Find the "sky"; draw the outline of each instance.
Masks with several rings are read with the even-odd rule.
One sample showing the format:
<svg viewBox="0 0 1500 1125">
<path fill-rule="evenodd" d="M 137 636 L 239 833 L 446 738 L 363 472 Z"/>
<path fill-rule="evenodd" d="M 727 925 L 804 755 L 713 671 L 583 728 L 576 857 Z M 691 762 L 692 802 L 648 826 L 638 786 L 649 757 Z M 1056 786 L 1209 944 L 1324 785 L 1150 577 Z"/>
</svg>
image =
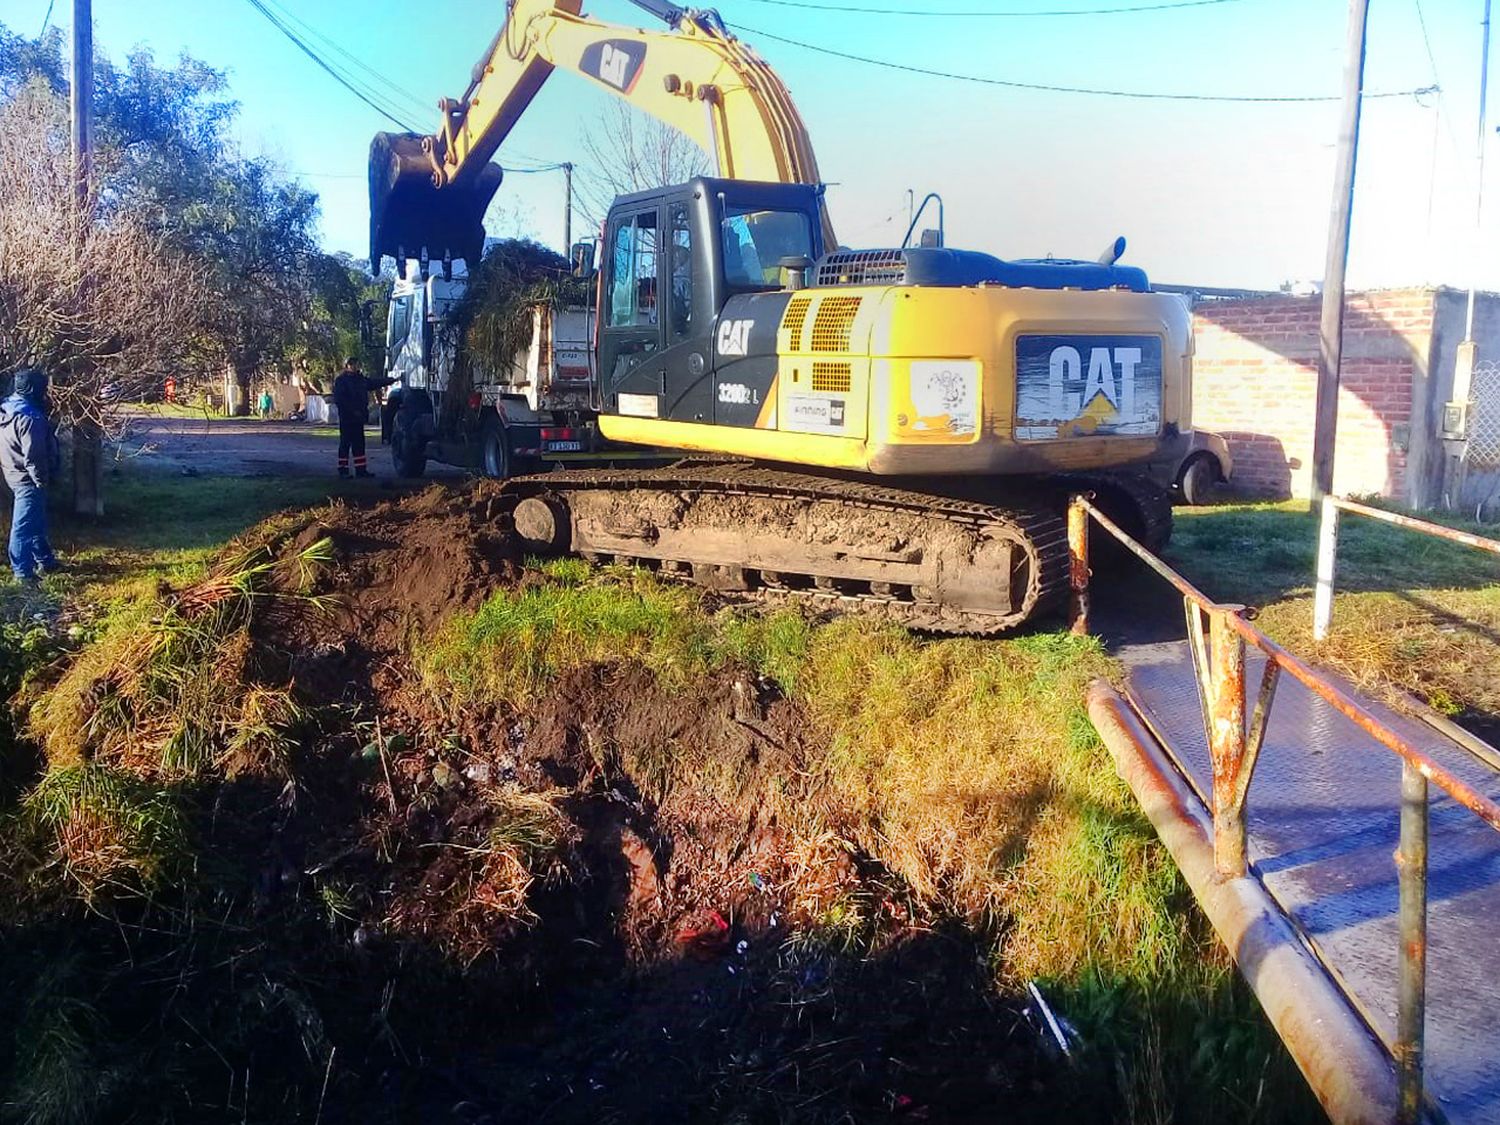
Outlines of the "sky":
<svg viewBox="0 0 1500 1125">
<path fill-rule="evenodd" d="M 801 0 L 810 5 L 920 9 L 920 16 L 815 10 L 778 0 L 720 0 L 718 11 L 783 77 L 811 133 L 840 241 L 853 246 L 898 245 L 906 224 L 908 191 L 941 193 L 949 243 L 1006 257 L 1097 256 L 1117 234 L 1130 240 L 1125 259 L 1161 283 L 1263 288 L 1323 278 L 1339 115 L 1339 102 L 1247 103 L 1147 100 L 1022 90 L 903 72 L 838 58 L 772 39 L 772 34 L 851 54 L 989 79 L 1143 92 L 1256 96 L 1335 96 L 1340 92 L 1348 8 L 1345 0 L 1235 0 L 1128 14 L 965 18 L 936 12 L 1031 12 L 1142 6 L 1164 0 Z M 1371 94 L 1441 85 L 1442 93 L 1365 99 L 1349 268 L 1351 287 L 1439 284 L 1500 289 L 1498 75 L 1489 92 L 1490 209 L 1475 225 L 1476 145 L 1482 0 L 1419 0 L 1402 0 L 1371 0 L 1365 90 Z M 166 63 L 183 51 L 226 71 L 239 103 L 238 140 L 247 152 L 272 156 L 321 195 L 320 235 L 328 249 L 365 253 L 368 233 L 365 166 L 370 135 L 395 126 L 319 70 L 245 0 L 94 0 L 96 43 L 114 58 L 141 44 Z M 410 94 L 411 120 L 426 131 L 437 126 L 437 98 L 458 95 L 503 18 L 503 0 L 277 0 L 283 9 Z M 609 96 L 561 70 L 554 74 L 500 151 L 501 164 L 583 163 L 582 134 L 604 109 Z M 508 175 L 488 220 L 491 235 L 529 235 L 561 248 L 564 187 L 560 171 Z M 34 36 L 50 7 L 52 22 L 68 27 L 69 0 L 0 0 L 0 23 Z M 585 11 L 604 22 L 659 26 L 627 0 L 586 0 Z"/>
</svg>

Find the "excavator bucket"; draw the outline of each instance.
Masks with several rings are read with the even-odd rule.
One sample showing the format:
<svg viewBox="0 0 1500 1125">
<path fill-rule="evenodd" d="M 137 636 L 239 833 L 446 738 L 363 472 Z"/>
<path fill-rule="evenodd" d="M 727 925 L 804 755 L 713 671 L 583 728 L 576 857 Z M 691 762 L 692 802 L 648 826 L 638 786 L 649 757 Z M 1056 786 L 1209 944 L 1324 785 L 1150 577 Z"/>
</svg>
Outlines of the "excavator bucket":
<svg viewBox="0 0 1500 1125">
<path fill-rule="evenodd" d="M 398 272 L 404 276 L 408 258 L 436 261 L 463 259 L 472 268 L 478 265 L 484 245 L 483 217 L 503 177 L 498 164 L 489 163 L 475 176 L 439 187 L 434 185 L 432 165 L 423 148 L 424 136 L 417 134 L 380 132 L 372 140 L 369 161 L 369 183 L 371 235 L 370 253 L 372 270 L 378 273 L 383 257 L 395 258 Z"/>
</svg>

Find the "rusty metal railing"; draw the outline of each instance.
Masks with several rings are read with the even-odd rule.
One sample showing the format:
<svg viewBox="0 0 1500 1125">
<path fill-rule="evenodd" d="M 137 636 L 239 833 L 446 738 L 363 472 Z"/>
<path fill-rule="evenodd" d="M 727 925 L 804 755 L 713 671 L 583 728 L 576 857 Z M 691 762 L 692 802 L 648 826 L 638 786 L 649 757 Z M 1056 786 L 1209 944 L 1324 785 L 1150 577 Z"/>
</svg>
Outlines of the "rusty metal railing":
<svg viewBox="0 0 1500 1125">
<path fill-rule="evenodd" d="M 1500 555 L 1500 541 L 1483 537 L 1423 520 L 1330 495 L 1325 495 L 1321 505 L 1314 612 L 1314 640 L 1326 640 L 1332 621 L 1335 587 L 1337 545 L 1341 510 L 1353 513 L 1441 539 Z"/>
<path fill-rule="evenodd" d="M 1500 806 L 1441 765 L 1372 712 L 1347 689 L 1270 639 L 1245 617 L 1244 606 L 1216 603 L 1137 541 L 1082 494 L 1072 498 L 1068 519 L 1071 590 L 1071 629 L 1076 634 L 1088 633 L 1089 593 L 1089 529 L 1091 519 L 1183 595 L 1191 657 L 1212 768 L 1212 816 L 1215 869 L 1223 879 L 1248 876 L 1246 806 L 1250 783 L 1261 750 L 1281 674 L 1289 674 L 1403 760 L 1399 845 L 1395 856 L 1399 890 L 1400 966 L 1396 1044 L 1393 1049 L 1400 1094 L 1399 1122 L 1408 1125 L 1420 1121 L 1424 1099 L 1424 1042 L 1426 981 L 1429 782 L 1500 832 Z M 1266 664 L 1248 722 L 1246 714 L 1246 644 L 1265 654 Z M 1341 500 L 1338 504 L 1383 518 L 1394 515 Z"/>
</svg>

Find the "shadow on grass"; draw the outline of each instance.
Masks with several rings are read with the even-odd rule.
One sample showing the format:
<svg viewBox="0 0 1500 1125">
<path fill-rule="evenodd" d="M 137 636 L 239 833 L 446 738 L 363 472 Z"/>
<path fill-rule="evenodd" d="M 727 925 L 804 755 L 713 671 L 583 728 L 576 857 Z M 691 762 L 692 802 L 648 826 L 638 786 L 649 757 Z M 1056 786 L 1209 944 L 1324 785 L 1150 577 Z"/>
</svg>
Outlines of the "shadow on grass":
<svg viewBox="0 0 1500 1125">
<path fill-rule="evenodd" d="M 1403 591 L 1396 594 L 1399 598 L 1420 611 L 1446 630 L 1467 635 L 1500 646 L 1500 631 L 1459 615 L 1434 601 L 1412 592 Z"/>
<path fill-rule="evenodd" d="M 776 934 L 733 927 L 723 953 L 630 965 L 590 882 L 554 889 L 533 899 L 540 920 L 493 958 L 465 968 L 421 940 L 392 940 L 343 915 L 308 873 L 318 858 L 298 851 L 296 821 L 316 820 L 324 840 L 340 834 L 334 806 L 304 807 L 289 822 L 273 784 L 234 781 L 210 791 L 185 789 L 201 851 L 193 886 L 99 910 L 61 909 L 3 929 L 0 987 L 15 1003 L 16 1020 L 0 1034 L 0 1072 L 12 1103 L 39 1121 L 70 1120 L 468 1122 L 954 1122 L 1005 1121 L 1316 1121 L 1319 1112 L 1243 987 L 1227 972 L 1213 990 L 1090 973 L 1070 982 L 1043 983 L 1053 1007 L 1079 1031 L 1071 1061 L 1047 1052 L 1019 997 L 995 990 L 985 940 L 953 922 L 913 931 L 872 955 L 785 944 Z M 1112 833 L 1149 834 L 1149 827 L 1100 809 Z M 365 860 L 342 873 L 360 879 Z"/>
<path fill-rule="evenodd" d="M 1277 504 L 1228 504 L 1214 507 L 1178 510 L 1173 540 L 1165 553 L 1166 560 L 1212 597 L 1256 606 L 1312 591 L 1315 577 L 1318 519 L 1303 501 Z M 1500 560 L 1472 549 L 1347 513 L 1341 518 L 1337 578 L 1338 590 L 1402 592 L 1415 589 L 1478 588 L 1500 583 Z M 1422 513 L 1422 517 L 1483 535 L 1493 535 L 1493 529 Z"/>
<path fill-rule="evenodd" d="M 604 892 L 615 882 L 604 872 L 533 898 L 539 921 L 494 956 L 466 968 L 422 940 L 389 938 L 346 915 L 326 892 L 330 869 L 358 884 L 375 857 L 334 860 L 304 853 L 298 842 L 314 824 L 320 841 L 357 834 L 358 803 L 333 797 L 339 768 L 325 763 L 301 806 L 289 814 L 275 786 L 260 780 L 175 788 L 173 796 L 192 812 L 195 875 L 178 887 L 85 909 L 65 899 L 29 918 L 0 920 L 0 983 L 17 1017 L 0 1030 L 0 1074 L 9 1106 L 28 1120 L 319 1121 L 614 1122 L 983 1120 L 1001 1102 L 1010 1121 L 1048 1121 L 1091 1104 L 1068 1074 L 1043 1055 L 1015 1000 L 995 993 L 979 938 L 957 926 L 915 932 L 873 957 L 786 945 L 779 934 L 734 928 L 721 952 L 640 966 L 627 963 Z"/>
</svg>

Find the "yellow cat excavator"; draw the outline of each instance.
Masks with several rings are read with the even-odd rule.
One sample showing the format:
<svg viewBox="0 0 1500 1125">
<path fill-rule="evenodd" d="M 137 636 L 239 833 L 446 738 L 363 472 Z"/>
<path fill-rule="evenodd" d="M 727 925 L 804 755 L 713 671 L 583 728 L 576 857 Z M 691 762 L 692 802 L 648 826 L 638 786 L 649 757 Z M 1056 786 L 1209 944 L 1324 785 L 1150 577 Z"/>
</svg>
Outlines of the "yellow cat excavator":
<svg viewBox="0 0 1500 1125">
<path fill-rule="evenodd" d="M 1065 494 L 1085 488 L 1142 540 L 1159 547 L 1171 531 L 1169 502 L 1140 469 L 1184 452 L 1190 412 L 1191 332 L 1186 306 L 1175 296 L 1153 293 L 1142 270 L 1119 265 L 1123 238 L 1098 261 L 1012 260 L 944 247 L 941 230 L 918 245 L 853 251 L 836 244 L 809 136 L 784 84 L 713 12 L 633 0 L 668 24 L 654 32 L 602 24 L 581 14 L 581 0 L 510 0 L 507 17 L 460 99 L 443 101 L 441 128 L 431 136 L 377 134 L 370 162 L 372 261 L 477 262 L 483 240 L 482 216 L 503 175 L 491 159 L 555 67 L 567 69 L 684 132 L 710 153 L 719 174 L 617 198 L 603 227 L 593 365 L 599 429 L 610 441 L 686 452 L 668 468 L 560 471 L 508 481 L 517 530 L 534 549 L 624 560 L 766 601 L 795 600 L 880 614 L 918 629 L 984 634 L 1013 628 L 1059 600 L 1066 589 Z"/>
</svg>

